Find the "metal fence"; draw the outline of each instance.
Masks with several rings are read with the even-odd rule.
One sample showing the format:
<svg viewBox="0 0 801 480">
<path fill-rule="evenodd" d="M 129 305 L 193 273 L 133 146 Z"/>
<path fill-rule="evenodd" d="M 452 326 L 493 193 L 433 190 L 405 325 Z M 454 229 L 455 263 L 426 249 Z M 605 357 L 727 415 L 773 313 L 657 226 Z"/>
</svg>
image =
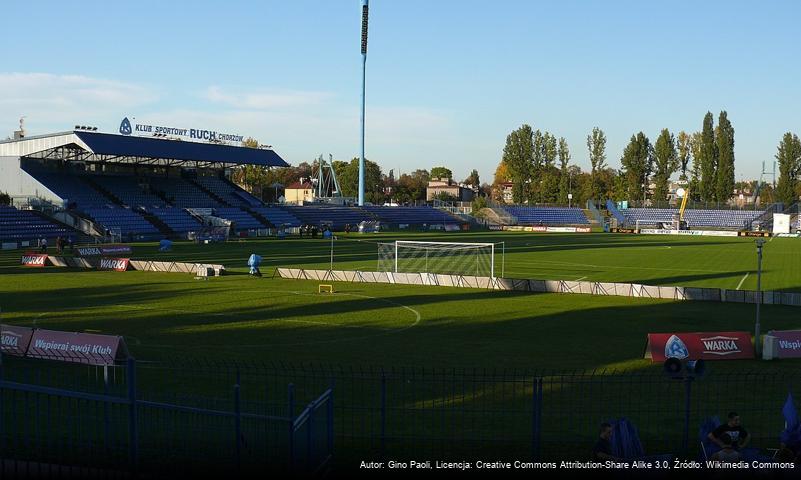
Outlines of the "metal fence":
<svg viewBox="0 0 801 480">
<path fill-rule="evenodd" d="M 0 364 L 0 475 L 50 477 L 74 476 L 91 470 L 91 476 L 113 478 L 136 474 L 158 478 L 193 474 L 235 476 L 267 471 L 312 472 L 328 468 L 332 457 L 333 439 L 333 390 L 330 386 L 307 405 L 291 383 L 270 391 L 252 392 L 242 385 L 241 370 L 235 366 L 206 368 L 202 365 L 172 367 L 131 360 L 120 366 L 92 366 L 20 358 L 4 355 Z"/>
<path fill-rule="evenodd" d="M 801 375 L 798 369 L 777 369 L 774 373 L 735 371 L 730 363 L 716 373 L 716 363 L 703 379 L 670 380 L 656 367 L 640 371 L 543 372 L 515 369 L 378 368 L 252 363 L 217 363 L 183 360 L 102 368 L 4 357 L 3 379 L 0 385 L 0 457 L 49 465 L 77 465 L 112 470 L 121 468 L 168 475 L 199 469 L 202 473 L 286 469 L 306 472 L 357 468 L 360 461 L 426 459 L 450 460 L 493 459 L 552 461 L 588 459 L 601 422 L 625 418 L 636 426 L 646 454 L 695 459 L 700 455 L 699 428 L 706 418 L 737 411 L 753 438 L 752 447 L 777 448 L 784 423 L 782 408 L 789 392 L 801 397 Z"/>
</svg>

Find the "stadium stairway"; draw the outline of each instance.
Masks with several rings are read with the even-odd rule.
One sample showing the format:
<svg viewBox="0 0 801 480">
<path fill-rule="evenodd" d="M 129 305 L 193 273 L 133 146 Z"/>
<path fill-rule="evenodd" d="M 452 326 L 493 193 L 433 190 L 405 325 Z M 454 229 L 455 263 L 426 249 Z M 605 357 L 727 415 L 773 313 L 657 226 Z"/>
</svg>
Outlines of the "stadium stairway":
<svg viewBox="0 0 801 480">
<path fill-rule="evenodd" d="M 225 207 L 232 207 L 234 206 L 218 195 L 194 179 L 190 178 L 185 178 L 185 180 L 192 184 L 221 205 Z"/>
<path fill-rule="evenodd" d="M 167 237 L 174 237 L 178 235 L 178 233 L 174 231 L 163 221 L 154 215 L 150 213 L 146 212 L 137 212 L 147 221 L 155 227 L 162 234 Z"/>
<path fill-rule="evenodd" d="M 607 209 L 612 216 L 617 220 L 618 226 L 622 226 L 626 223 L 626 219 L 624 215 L 618 209 L 615 203 L 611 199 L 607 199 L 606 204 Z"/>
<path fill-rule="evenodd" d="M 99 192 L 116 205 L 120 206 L 124 205 L 121 199 L 95 181 L 88 176 L 83 175 L 78 177 L 82 179 L 85 183 L 95 190 Z"/>
<path fill-rule="evenodd" d="M 276 226 L 272 223 L 264 216 L 257 211 L 252 208 L 245 208 L 244 210 L 252 216 L 254 217 L 269 228 L 276 228 Z"/>
</svg>

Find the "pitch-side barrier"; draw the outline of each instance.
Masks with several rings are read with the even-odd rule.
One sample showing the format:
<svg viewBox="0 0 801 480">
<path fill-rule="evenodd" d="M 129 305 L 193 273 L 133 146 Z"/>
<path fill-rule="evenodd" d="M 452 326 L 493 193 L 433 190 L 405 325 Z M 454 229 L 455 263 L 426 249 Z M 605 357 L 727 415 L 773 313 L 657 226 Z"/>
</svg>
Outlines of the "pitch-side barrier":
<svg viewBox="0 0 801 480">
<path fill-rule="evenodd" d="M 303 269 L 278 267 L 275 274 L 283 278 L 306 280 L 351 282 L 356 283 L 377 283 L 455 287 L 497 290 L 509 290 L 542 293 L 565 293 L 678 300 L 723 302 L 732 303 L 756 303 L 761 296 L 757 291 L 673 286 L 655 286 L 638 284 L 580 281 L 564 281 L 486 277 L 424 273 L 407 273 Z M 790 293 L 764 290 L 761 294 L 762 304 L 801 306 L 801 293 Z"/>
<path fill-rule="evenodd" d="M 225 272 L 225 266 L 217 264 L 189 263 L 183 262 L 167 262 L 140 260 L 129 260 L 127 269 L 134 270 L 161 272 L 197 274 L 201 270 L 207 271 L 210 275 L 219 276 Z M 101 263 L 102 259 L 98 258 L 66 257 L 47 255 L 47 264 L 58 267 L 68 267 L 90 269 L 96 269 L 101 268 Z"/>
</svg>

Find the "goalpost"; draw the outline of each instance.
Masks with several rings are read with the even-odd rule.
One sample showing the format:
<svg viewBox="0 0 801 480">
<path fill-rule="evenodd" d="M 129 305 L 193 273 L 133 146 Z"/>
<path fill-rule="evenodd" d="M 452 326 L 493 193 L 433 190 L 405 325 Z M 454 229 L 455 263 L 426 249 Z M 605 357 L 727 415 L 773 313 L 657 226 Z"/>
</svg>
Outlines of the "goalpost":
<svg viewBox="0 0 801 480">
<path fill-rule="evenodd" d="M 378 271 L 401 273 L 427 273 L 469 275 L 488 277 L 495 277 L 496 269 L 500 271 L 500 276 L 503 276 L 505 264 L 505 243 L 469 243 L 447 242 L 396 241 L 392 243 L 378 243 Z"/>
</svg>

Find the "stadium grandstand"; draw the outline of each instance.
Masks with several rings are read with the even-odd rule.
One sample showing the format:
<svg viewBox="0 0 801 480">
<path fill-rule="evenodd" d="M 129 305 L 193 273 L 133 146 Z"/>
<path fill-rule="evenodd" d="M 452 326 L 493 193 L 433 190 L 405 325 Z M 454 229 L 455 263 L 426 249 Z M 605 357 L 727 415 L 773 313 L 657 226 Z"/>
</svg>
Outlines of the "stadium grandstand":
<svg viewBox="0 0 801 480">
<path fill-rule="evenodd" d="M 109 134 L 77 128 L 72 131 L 0 141 L 0 190 L 11 195 L 13 207 L 3 208 L 0 241 L 17 242 L 25 246 L 44 238 L 51 240 L 59 236 L 73 236 L 80 242 L 91 236 L 109 236 L 125 241 L 152 240 L 162 238 L 186 238 L 208 226 L 228 225 L 234 235 L 247 235 L 279 228 L 296 228 L 305 224 L 327 226 L 334 230 L 353 228 L 361 222 L 377 222 L 386 227 L 405 228 L 412 226 L 458 225 L 465 222 L 460 218 L 428 206 L 399 207 L 369 206 L 362 207 L 324 204 L 290 205 L 267 205 L 229 180 L 231 169 L 245 165 L 284 167 L 288 164 L 271 149 L 255 148 L 152 137 Z"/>
</svg>

